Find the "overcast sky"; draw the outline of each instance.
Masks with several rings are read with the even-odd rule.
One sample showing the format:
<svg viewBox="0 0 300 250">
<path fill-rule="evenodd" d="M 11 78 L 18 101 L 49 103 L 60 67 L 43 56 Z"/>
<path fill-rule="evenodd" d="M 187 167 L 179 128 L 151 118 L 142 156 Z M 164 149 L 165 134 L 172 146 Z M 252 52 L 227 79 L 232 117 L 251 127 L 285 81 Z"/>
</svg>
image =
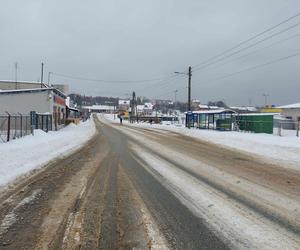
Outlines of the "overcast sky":
<svg viewBox="0 0 300 250">
<path fill-rule="evenodd" d="M 56 75 L 51 76 L 51 83 L 68 83 L 72 92 L 90 95 L 114 96 L 125 97 L 135 89 L 137 95 L 163 99 L 174 99 L 174 90 L 178 90 L 177 99 L 186 100 L 187 77 L 183 76 L 169 80 L 174 71 L 186 71 L 189 65 L 194 66 L 300 12 L 300 0 L 147 0 L 47 0 L 2 0 L 0 11 L 0 78 L 4 80 L 15 80 L 14 62 L 18 62 L 18 80 L 37 81 L 40 77 L 40 63 L 45 62 L 45 82 L 49 72 L 84 78 L 126 82 L 99 82 L 71 79 Z M 223 76 L 292 55 L 300 52 L 300 25 L 262 43 L 202 70 L 194 70 L 192 80 L 192 96 L 204 103 L 210 100 L 224 100 L 231 105 L 260 105 L 264 103 L 263 93 L 269 94 L 268 104 L 283 104 L 300 102 L 300 55 L 225 78 Z M 266 34 L 240 47 L 246 47 L 270 35 L 300 22 L 300 15 L 289 22 Z M 156 78 L 165 80 L 149 82 L 136 82 Z"/>
</svg>

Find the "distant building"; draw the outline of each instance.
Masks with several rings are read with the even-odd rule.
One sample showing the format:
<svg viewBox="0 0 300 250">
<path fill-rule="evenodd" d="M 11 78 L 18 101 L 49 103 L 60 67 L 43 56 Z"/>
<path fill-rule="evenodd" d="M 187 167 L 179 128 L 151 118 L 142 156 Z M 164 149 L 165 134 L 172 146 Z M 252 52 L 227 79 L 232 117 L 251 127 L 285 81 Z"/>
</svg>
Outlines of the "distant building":
<svg viewBox="0 0 300 250">
<path fill-rule="evenodd" d="M 90 106 L 82 106 L 82 110 L 85 110 L 89 112 L 104 113 L 113 113 L 116 109 L 116 107 L 115 106 L 103 105 L 92 105 Z"/>
<path fill-rule="evenodd" d="M 153 112 L 153 107 L 152 103 L 146 103 L 143 105 L 137 105 L 137 107 L 136 107 L 138 115 L 151 116 Z"/>
<path fill-rule="evenodd" d="M 130 100 L 119 100 L 118 103 L 118 107 L 119 111 L 124 112 L 125 112 L 129 111 L 130 107 Z"/>
<path fill-rule="evenodd" d="M 296 103 L 294 104 L 286 105 L 278 107 L 278 108 L 282 109 L 281 115 L 287 119 L 290 119 L 296 122 L 300 121 L 300 103 Z"/>
</svg>

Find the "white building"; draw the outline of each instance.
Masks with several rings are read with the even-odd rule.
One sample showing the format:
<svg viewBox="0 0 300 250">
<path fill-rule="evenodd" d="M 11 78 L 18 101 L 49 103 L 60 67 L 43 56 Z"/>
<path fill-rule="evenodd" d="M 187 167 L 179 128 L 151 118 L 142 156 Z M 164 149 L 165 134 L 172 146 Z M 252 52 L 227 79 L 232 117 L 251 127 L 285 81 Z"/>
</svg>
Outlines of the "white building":
<svg viewBox="0 0 300 250">
<path fill-rule="evenodd" d="M 115 113 L 113 112 L 117 109 L 116 108 L 115 106 L 103 105 L 92 105 L 90 106 L 84 106 L 83 105 L 82 110 L 85 110 L 89 112 L 104 113 Z"/>
<path fill-rule="evenodd" d="M 16 81 L 1 80 L 0 83 L 0 90 L 9 90 L 26 89 L 45 88 L 51 87 L 44 83 L 42 84 L 39 82 L 20 81 L 14 82 Z M 67 95 L 69 91 L 69 86 L 65 84 L 54 84 L 50 86 L 57 89 Z"/>
<path fill-rule="evenodd" d="M 143 115 L 148 116 L 152 115 L 153 110 L 153 106 L 152 103 L 146 103 L 142 105 L 137 105 L 137 107 L 136 107 L 138 115 Z"/>
<path fill-rule="evenodd" d="M 16 114 L 29 115 L 32 110 L 38 113 L 47 113 L 52 115 L 53 128 L 58 129 L 62 124 L 63 126 L 66 115 L 66 102 L 65 104 L 66 95 L 60 91 L 54 88 L 35 88 L 31 89 L 26 89 L 4 90 L 0 90 L 0 114 L 4 114 L 7 112 L 10 114 Z"/>
<path fill-rule="evenodd" d="M 123 111 L 124 112 L 129 111 L 130 107 L 130 100 L 120 100 L 119 99 L 118 104 L 119 111 Z"/>
<path fill-rule="evenodd" d="M 297 103 L 293 104 L 287 105 L 276 107 L 282 109 L 281 115 L 286 118 L 289 119 L 294 120 L 292 121 L 296 122 L 300 121 L 300 103 Z"/>
</svg>

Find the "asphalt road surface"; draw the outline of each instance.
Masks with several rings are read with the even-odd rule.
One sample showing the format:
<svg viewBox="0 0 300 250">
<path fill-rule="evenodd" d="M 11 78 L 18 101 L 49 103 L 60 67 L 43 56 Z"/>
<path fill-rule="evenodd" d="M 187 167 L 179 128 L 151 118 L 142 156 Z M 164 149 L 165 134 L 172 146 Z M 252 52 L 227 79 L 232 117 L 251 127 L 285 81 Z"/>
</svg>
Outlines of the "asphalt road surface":
<svg viewBox="0 0 300 250">
<path fill-rule="evenodd" d="M 129 126 L 112 125 L 103 118 L 99 120 L 94 117 L 98 132 L 83 148 L 67 157 L 55 160 L 43 168 L 19 180 L 8 188 L 0 192 L 0 249 L 300 249 L 300 172 L 286 167 L 269 164 L 254 156 L 216 146 L 199 140 L 195 140 L 175 133 L 159 130 L 138 128 Z"/>
</svg>

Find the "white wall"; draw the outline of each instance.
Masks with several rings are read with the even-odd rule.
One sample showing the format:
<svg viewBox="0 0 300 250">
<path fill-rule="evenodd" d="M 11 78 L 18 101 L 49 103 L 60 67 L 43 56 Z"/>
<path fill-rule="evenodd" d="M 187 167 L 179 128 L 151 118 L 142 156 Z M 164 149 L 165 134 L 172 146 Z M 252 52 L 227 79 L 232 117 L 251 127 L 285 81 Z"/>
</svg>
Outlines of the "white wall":
<svg viewBox="0 0 300 250">
<path fill-rule="evenodd" d="M 298 116 L 300 119 L 300 108 L 296 108 L 292 109 L 284 109 L 282 113 L 281 114 L 285 117 L 293 117 L 291 118 L 295 121 L 298 121 Z"/>
<path fill-rule="evenodd" d="M 34 92 L 12 93 L 1 93 L 0 96 L 0 114 L 5 114 L 6 111 L 12 114 L 16 114 L 18 113 L 25 114 L 29 114 L 30 111 L 35 111 L 40 113 L 44 113 L 47 112 L 52 113 L 51 99 L 49 99 L 49 95 L 52 91 L 44 91 L 42 92 Z"/>
</svg>

